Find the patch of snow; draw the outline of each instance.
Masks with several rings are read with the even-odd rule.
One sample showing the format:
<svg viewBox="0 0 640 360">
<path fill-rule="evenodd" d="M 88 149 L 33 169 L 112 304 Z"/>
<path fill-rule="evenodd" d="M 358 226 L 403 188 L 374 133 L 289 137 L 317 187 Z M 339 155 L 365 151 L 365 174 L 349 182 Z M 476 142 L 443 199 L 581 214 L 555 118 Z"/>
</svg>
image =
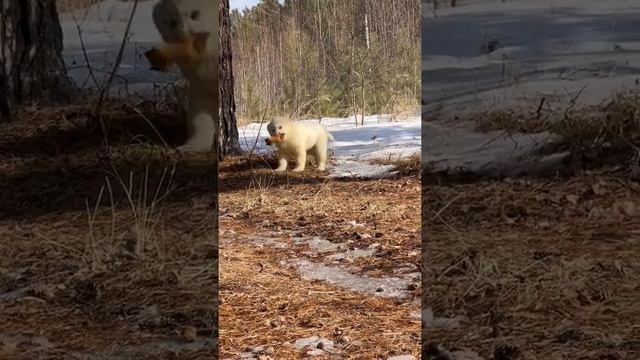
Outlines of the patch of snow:
<svg viewBox="0 0 640 360">
<path fill-rule="evenodd" d="M 283 264 L 293 266 L 297 268 L 303 278 L 310 280 L 318 280 L 327 282 L 350 290 L 387 298 L 406 298 L 410 293 L 408 290 L 411 280 L 407 278 L 389 277 L 376 278 L 365 276 L 359 276 L 351 273 L 339 267 L 325 265 L 299 259 L 294 261 L 283 261 Z"/>
<path fill-rule="evenodd" d="M 388 115 L 365 116 L 364 123 L 356 126 L 354 117 L 342 118 L 328 118 L 304 120 L 298 121 L 322 123 L 336 140 L 329 143 L 329 150 L 336 162 L 328 167 L 332 177 L 354 177 L 381 178 L 395 175 L 392 165 L 374 165 L 369 162 L 375 159 L 397 159 L 411 156 L 421 152 L 421 119 L 418 114 L 401 121 L 391 121 Z M 268 147 L 264 141 L 268 135 L 266 124 L 252 123 L 239 128 L 240 143 L 245 150 L 266 153 L 274 152 L 275 147 Z"/>
<path fill-rule="evenodd" d="M 467 172 L 493 177 L 529 175 L 552 172 L 564 164 L 566 158 L 569 154 L 564 151 L 557 151 L 555 144 L 558 138 L 547 133 L 533 134 L 506 134 L 500 131 L 494 131 L 483 133 L 474 130 L 473 125 L 465 123 L 454 126 L 430 122 L 424 122 L 423 127 L 425 142 L 423 161 L 433 171 L 452 173 Z"/>
</svg>

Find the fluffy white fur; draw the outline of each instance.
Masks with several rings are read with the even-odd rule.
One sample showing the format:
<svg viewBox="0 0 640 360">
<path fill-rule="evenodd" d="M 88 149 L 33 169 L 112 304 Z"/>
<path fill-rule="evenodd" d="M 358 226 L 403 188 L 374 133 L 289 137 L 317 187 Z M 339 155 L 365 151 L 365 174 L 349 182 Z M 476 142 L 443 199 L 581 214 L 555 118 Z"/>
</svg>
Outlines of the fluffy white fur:
<svg viewBox="0 0 640 360">
<path fill-rule="evenodd" d="M 217 135 L 217 125 L 215 121 L 218 111 L 215 100 L 218 94 L 217 80 L 218 72 L 218 58 L 217 54 L 218 40 L 217 28 L 218 14 L 217 3 L 211 0 L 160 0 L 154 7 L 152 15 L 154 23 L 165 42 L 170 43 L 178 42 L 188 33 L 209 33 L 203 60 L 196 66 L 178 63 L 181 71 L 189 83 L 189 105 L 187 117 L 188 132 L 189 136 L 186 142 L 177 149 L 182 151 L 201 152 L 208 151 L 212 149 L 214 139 Z"/>
<path fill-rule="evenodd" d="M 278 150 L 278 166 L 276 171 L 286 171 L 289 160 L 294 160 L 296 164 L 292 171 L 304 171 L 307 160 L 307 154 L 311 155 L 315 158 L 318 170 L 322 171 L 326 169 L 328 142 L 334 140 L 333 136 L 321 124 L 296 122 L 285 118 L 275 118 L 267 126 L 267 130 L 271 136 L 283 136 L 283 141 L 275 143 Z"/>
</svg>

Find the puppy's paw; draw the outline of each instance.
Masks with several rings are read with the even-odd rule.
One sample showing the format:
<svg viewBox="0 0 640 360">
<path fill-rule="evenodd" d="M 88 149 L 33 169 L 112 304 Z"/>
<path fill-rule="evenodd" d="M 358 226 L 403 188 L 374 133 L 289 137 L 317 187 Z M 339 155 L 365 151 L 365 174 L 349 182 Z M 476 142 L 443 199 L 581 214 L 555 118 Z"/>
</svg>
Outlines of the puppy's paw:
<svg viewBox="0 0 640 360">
<path fill-rule="evenodd" d="M 286 168 L 281 168 L 279 167 L 274 170 L 277 172 L 282 172 L 286 171 Z"/>
</svg>

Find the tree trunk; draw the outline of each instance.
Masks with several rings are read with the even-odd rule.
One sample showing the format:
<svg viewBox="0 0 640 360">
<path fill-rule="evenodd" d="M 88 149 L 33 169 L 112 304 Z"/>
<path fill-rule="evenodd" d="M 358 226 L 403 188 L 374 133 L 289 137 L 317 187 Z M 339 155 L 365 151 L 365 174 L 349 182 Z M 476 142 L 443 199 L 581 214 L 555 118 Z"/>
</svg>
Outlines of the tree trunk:
<svg viewBox="0 0 640 360">
<path fill-rule="evenodd" d="M 236 107 L 234 97 L 234 84 L 232 62 L 231 33 L 231 26 L 229 12 L 229 0 L 219 0 L 219 7 L 220 9 L 219 18 L 220 58 L 219 76 L 220 98 L 220 130 L 219 157 L 221 160 L 228 155 L 236 155 L 241 153 L 236 117 Z"/>
<path fill-rule="evenodd" d="M 0 122 L 9 121 L 17 106 L 36 103 L 47 105 L 49 104 L 70 102 L 78 92 L 74 83 L 66 74 L 66 70 L 62 56 L 63 42 L 62 32 L 56 7 L 55 0 L 0 0 Z"/>
</svg>

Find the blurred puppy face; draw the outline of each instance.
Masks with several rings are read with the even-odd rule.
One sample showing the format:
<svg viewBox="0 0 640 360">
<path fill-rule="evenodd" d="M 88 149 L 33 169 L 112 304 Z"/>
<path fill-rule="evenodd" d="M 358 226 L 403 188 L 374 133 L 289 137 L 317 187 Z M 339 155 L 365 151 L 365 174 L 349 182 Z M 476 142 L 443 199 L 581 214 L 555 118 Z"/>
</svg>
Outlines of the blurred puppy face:
<svg viewBox="0 0 640 360">
<path fill-rule="evenodd" d="M 152 15 L 154 23 L 165 42 L 172 43 L 185 42 L 189 33 L 206 33 L 213 34 L 217 20 L 218 10 L 213 0 L 162 0 L 154 7 Z"/>
<path fill-rule="evenodd" d="M 273 119 L 267 126 L 267 129 L 269 133 L 272 137 L 275 137 L 281 135 L 285 135 L 286 132 L 284 124 L 289 120 L 287 120 L 279 118 L 275 118 L 277 119 Z"/>
</svg>

